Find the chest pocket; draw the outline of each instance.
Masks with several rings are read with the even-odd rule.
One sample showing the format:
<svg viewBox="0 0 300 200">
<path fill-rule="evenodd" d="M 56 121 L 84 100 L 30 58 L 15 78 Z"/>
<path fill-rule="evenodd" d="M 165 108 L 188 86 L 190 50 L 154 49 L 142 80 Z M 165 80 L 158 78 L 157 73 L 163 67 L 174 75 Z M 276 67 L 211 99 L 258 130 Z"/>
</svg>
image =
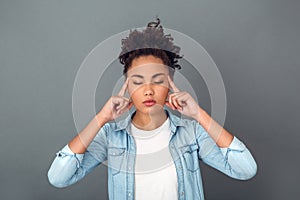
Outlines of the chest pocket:
<svg viewBox="0 0 300 200">
<path fill-rule="evenodd" d="M 196 143 L 192 143 L 194 144 L 191 144 L 180 147 L 180 150 L 182 154 L 186 167 L 189 171 L 194 172 L 198 170 L 199 170 L 198 152 L 198 145 Z"/>
<path fill-rule="evenodd" d="M 122 169 L 126 163 L 125 164 L 126 158 L 126 151 L 125 153 L 126 148 L 112 147 L 108 147 L 108 167 L 112 170 L 112 174 L 115 175 L 119 173 Z"/>
</svg>

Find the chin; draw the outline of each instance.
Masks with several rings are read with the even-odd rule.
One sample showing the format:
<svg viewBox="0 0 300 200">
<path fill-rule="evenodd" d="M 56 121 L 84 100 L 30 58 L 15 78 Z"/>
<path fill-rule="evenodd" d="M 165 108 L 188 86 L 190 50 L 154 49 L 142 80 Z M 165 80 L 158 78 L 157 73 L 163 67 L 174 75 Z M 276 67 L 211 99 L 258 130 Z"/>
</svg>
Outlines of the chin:
<svg viewBox="0 0 300 200">
<path fill-rule="evenodd" d="M 162 105 L 156 104 L 156 105 L 149 107 L 144 107 L 143 110 L 145 113 L 150 114 L 158 114 L 164 111 L 164 107 Z"/>
</svg>

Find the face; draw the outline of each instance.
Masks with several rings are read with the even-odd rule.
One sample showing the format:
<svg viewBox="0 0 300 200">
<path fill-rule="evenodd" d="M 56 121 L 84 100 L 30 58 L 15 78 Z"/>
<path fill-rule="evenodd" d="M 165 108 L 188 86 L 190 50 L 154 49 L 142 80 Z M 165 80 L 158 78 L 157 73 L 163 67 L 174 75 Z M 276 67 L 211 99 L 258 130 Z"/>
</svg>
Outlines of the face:
<svg viewBox="0 0 300 200">
<path fill-rule="evenodd" d="M 169 85 L 167 77 L 169 74 L 168 66 L 164 65 L 161 59 L 150 55 L 151 56 L 142 56 L 133 60 L 131 65 L 128 70 L 127 75 L 129 80 L 128 87 L 128 91 L 131 97 L 133 104 L 138 112 L 146 113 L 162 111 L 169 91 Z"/>
</svg>

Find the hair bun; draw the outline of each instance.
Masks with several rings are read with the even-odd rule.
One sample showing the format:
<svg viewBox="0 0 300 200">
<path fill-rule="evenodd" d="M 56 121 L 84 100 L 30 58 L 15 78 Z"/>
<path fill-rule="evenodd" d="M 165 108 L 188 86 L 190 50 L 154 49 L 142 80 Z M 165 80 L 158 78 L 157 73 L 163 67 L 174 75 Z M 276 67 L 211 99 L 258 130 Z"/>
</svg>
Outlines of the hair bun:
<svg viewBox="0 0 300 200">
<path fill-rule="evenodd" d="M 149 22 L 147 26 L 147 27 L 156 28 L 159 26 L 161 29 L 160 20 L 157 16 L 156 18 L 157 22 Z"/>
</svg>

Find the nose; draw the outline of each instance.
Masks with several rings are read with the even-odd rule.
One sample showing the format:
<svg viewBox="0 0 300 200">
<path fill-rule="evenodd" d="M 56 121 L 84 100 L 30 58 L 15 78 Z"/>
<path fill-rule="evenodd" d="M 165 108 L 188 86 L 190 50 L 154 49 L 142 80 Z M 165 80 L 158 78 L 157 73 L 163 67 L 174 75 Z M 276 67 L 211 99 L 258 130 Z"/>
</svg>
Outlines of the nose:
<svg viewBox="0 0 300 200">
<path fill-rule="evenodd" d="M 146 96 L 150 96 L 154 95 L 154 91 L 151 86 L 151 84 L 147 84 L 145 85 L 144 94 Z"/>
</svg>

